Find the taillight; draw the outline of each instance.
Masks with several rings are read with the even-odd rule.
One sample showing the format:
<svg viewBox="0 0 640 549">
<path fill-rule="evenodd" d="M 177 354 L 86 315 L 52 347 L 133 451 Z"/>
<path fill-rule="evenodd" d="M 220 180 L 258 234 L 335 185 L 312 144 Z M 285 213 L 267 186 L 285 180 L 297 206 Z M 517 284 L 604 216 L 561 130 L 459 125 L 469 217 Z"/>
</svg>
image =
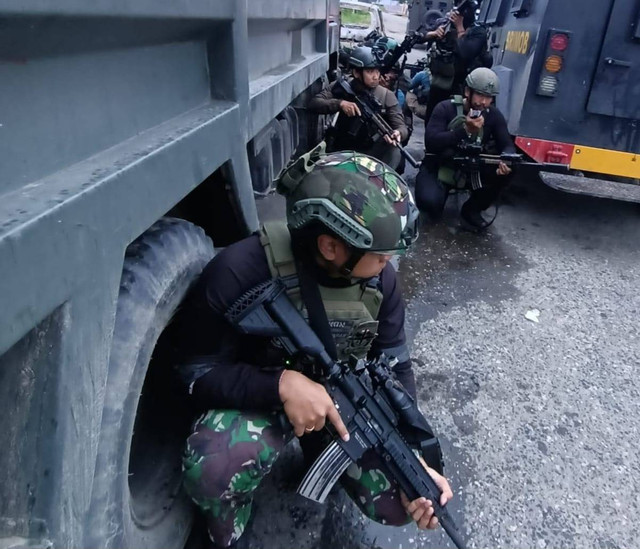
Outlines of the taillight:
<svg viewBox="0 0 640 549">
<path fill-rule="evenodd" d="M 562 67 L 562 58 L 557 55 L 552 55 L 546 58 L 545 65 L 545 70 L 552 73 L 556 73 L 560 71 Z"/>
<path fill-rule="evenodd" d="M 554 96 L 556 95 L 558 86 L 558 81 L 556 77 L 551 75 L 547 75 L 542 77 L 539 83 L 537 92 L 539 95 Z"/>
<path fill-rule="evenodd" d="M 568 35 L 565 33 L 559 32 L 552 35 L 549 42 L 552 49 L 558 52 L 562 52 L 565 51 L 568 45 L 569 39 Z"/>
<path fill-rule="evenodd" d="M 560 81 L 560 75 L 563 69 L 565 62 L 565 57 L 570 38 L 570 33 L 566 31 L 562 31 L 550 28 L 545 53 L 545 57 L 538 84 L 536 92 L 539 95 L 552 97 L 557 95 Z"/>
</svg>

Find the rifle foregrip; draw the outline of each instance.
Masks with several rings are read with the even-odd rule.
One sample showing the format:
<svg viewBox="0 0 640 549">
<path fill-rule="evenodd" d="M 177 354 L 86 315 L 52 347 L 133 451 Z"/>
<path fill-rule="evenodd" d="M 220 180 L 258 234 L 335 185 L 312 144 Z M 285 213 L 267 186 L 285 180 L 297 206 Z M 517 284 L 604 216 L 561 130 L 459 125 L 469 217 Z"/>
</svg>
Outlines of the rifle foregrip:
<svg viewBox="0 0 640 549">
<path fill-rule="evenodd" d="M 411 458 L 403 452 L 401 445 L 397 445 L 389 441 L 385 448 L 390 458 L 389 465 L 397 470 L 400 474 L 396 476 L 401 488 L 410 500 L 422 496 L 431 500 L 434 508 L 434 513 L 447 533 L 458 549 L 466 549 L 466 546 L 448 510 L 439 503 L 441 492 L 435 481 L 431 477 L 427 471 L 423 468 L 422 464 Z"/>
</svg>

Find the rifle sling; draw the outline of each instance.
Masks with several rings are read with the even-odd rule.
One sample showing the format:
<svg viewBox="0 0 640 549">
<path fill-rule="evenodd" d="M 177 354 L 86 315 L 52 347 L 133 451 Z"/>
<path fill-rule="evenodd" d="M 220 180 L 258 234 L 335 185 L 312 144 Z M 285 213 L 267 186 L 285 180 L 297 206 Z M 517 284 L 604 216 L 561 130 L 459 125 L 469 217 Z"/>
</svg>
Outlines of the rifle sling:
<svg viewBox="0 0 640 549">
<path fill-rule="evenodd" d="M 307 310 L 309 319 L 309 323 L 311 327 L 321 341 L 330 357 L 335 361 L 337 358 L 337 350 L 334 338 L 330 326 L 317 281 L 312 277 L 298 256 L 295 257 L 296 261 L 297 269 L 300 285 L 300 292 L 303 303 Z"/>
</svg>

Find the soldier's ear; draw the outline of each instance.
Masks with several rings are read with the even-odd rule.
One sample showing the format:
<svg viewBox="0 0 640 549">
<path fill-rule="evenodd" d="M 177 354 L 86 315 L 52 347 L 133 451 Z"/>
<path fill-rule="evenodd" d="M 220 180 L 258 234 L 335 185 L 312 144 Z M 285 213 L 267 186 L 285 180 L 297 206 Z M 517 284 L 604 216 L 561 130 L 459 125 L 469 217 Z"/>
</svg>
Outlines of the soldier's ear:
<svg viewBox="0 0 640 549">
<path fill-rule="evenodd" d="M 324 259 L 331 262 L 339 258 L 340 254 L 345 251 L 345 245 L 338 239 L 332 236 L 325 234 L 320 234 L 317 238 L 317 247 L 319 252 Z"/>
</svg>

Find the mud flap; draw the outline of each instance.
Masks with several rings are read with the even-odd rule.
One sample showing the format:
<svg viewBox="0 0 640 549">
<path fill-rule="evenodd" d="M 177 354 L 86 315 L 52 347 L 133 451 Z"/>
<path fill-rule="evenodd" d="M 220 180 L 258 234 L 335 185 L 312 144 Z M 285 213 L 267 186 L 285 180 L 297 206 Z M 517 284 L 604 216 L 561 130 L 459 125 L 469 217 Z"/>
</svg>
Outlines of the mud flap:
<svg viewBox="0 0 640 549">
<path fill-rule="evenodd" d="M 557 190 L 563 191 L 576 194 L 583 194 L 603 198 L 607 198 L 630 202 L 640 203 L 640 185 L 632 183 L 619 182 L 578 176 L 546 172 L 540 172 L 540 177 L 543 183 Z"/>
</svg>

